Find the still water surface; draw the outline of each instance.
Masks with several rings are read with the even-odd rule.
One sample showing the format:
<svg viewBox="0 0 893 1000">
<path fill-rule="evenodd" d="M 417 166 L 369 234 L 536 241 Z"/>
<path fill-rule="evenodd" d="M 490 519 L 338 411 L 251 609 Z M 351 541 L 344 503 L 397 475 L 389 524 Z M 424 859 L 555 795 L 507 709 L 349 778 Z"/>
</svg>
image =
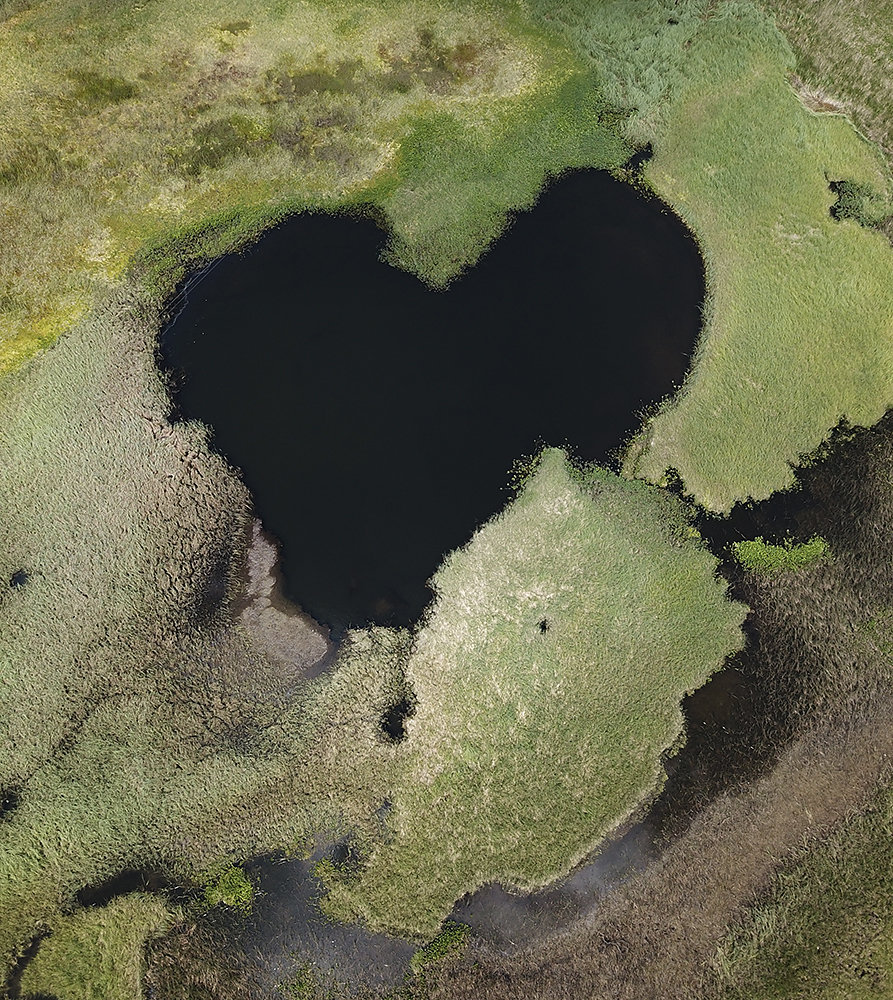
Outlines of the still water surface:
<svg viewBox="0 0 893 1000">
<path fill-rule="evenodd" d="M 180 374 L 175 399 L 182 416 L 210 424 L 215 446 L 243 473 L 265 527 L 282 542 L 282 567 L 289 596 L 315 617 L 336 630 L 368 623 L 411 624 L 432 598 L 427 583 L 445 553 L 468 541 L 475 528 L 505 505 L 512 463 L 544 444 L 566 444 L 578 457 L 606 462 L 639 425 L 639 412 L 672 391 L 683 379 L 699 328 L 704 291 L 702 263 L 695 242 L 676 217 L 604 172 L 580 171 L 553 181 L 533 210 L 521 214 L 474 269 L 441 292 L 378 259 L 387 237 L 371 220 L 304 214 L 279 225 L 246 253 L 223 258 L 186 296 L 186 304 L 161 337 L 162 360 Z"/>
</svg>

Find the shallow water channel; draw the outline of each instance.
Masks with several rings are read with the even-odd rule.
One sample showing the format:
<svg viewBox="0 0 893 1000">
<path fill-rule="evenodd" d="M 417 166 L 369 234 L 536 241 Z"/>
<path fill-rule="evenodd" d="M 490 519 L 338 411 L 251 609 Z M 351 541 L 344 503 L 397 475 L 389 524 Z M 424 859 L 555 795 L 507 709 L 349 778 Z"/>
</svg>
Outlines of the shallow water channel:
<svg viewBox="0 0 893 1000">
<path fill-rule="evenodd" d="M 302 214 L 277 227 L 245 253 L 224 258 L 185 286 L 185 304 L 161 336 L 162 361 L 177 373 L 175 401 L 183 417 L 200 419 L 212 427 L 214 445 L 242 472 L 266 529 L 281 541 L 283 573 L 288 596 L 337 635 L 348 625 L 415 623 L 432 596 L 427 584 L 445 553 L 468 541 L 475 528 L 506 505 L 512 463 L 544 444 L 565 444 L 579 457 L 606 462 L 640 424 L 639 412 L 672 391 L 683 379 L 698 331 L 704 292 L 702 263 L 695 242 L 675 216 L 604 172 L 580 171 L 553 181 L 532 211 L 521 213 L 475 268 L 441 292 L 378 259 L 387 237 L 371 219 Z"/>
</svg>

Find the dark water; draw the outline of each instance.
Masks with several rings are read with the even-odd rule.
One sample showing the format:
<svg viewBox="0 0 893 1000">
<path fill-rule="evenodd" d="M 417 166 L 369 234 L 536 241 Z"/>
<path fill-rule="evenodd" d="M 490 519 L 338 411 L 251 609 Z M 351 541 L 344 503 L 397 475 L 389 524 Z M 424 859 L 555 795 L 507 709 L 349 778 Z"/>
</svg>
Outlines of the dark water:
<svg viewBox="0 0 893 1000">
<path fill-rule="evenodd" d="M 533 210 L 522 214 L 475 268 L 443 293 L 378 260 L 386 236 L 371 220 L 315 215 L 296 217 L 271 232 L 247 253 L 225 258 L 187 292 L 186 305 L 161 337 L 163 362 L 182 373 L 174 398 L 182 415 L 211 424 L 215 445 L 244 475 L 266 528 L 282 542 L 284 575 L 290 596 L 318 620 L 339 628 L 368 623 L 409 624 L 417 619 L 432 595 L 426 585 L 445 553 L 467 541 L 476 527 L 505 505 L 511 464 L 545 444 L 568 444 L 579 457 L 605 462 L 639 425 L 638 412 L 669 393 L 683 378 L 699 328 L 704 291 L 702 263 L 694 242 L 677 218 L 605 173 L 585 170 L 554 181 Z"/>
</svg>

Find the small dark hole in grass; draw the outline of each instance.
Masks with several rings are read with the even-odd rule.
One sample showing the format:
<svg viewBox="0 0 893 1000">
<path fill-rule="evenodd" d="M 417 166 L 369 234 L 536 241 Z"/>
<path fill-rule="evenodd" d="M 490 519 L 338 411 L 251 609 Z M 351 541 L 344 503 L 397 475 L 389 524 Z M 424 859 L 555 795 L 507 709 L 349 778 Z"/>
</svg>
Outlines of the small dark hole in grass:
<svg viewBox="0 0 893 1000">
<path fill-rule="evenodd" d="M 397 703 L 387 708 L 381 718 L 381 729 L 391 742 L 401 742 L 406 736 L 405 722 L 414 712 L 415 705 L 408 697 L 404 697 Z"/>
<path fill-rule="evenodd" d="M 221 30 L 234 35 L 239 35 L 250 29 L 251 25 L 251 22 L 246 20 L 236 20 L 238 21 L 229 22 L 221 25 Z"/>
<path fill-rule="evenodd" d="M 678 19 L 674 18 L 675 17 L 670 17 L 667 21 L 668 26 L 669 25 L 678 25 L 679 23 Z"/>
<path fill-rule="evenodd" d="M 538 627 L 541 634 L 547 633 L 550 627 L 548 619 L 544 618 L 538 623 Z"/>
<path fill-rule="evenodd" d="M 363 852 L 349 837 L 335 844 L 329 852 L 328 859 L 335 868 L 343 874 L 354 874 L 359 871 L 364 861 Z"/>
<path fill-rule="evenodd" d="M 213 622 L 222 610 L 231 591 L 233 554 L 229 548 L 221 547 L 209 557 L 204 583 L 197 591 L 191 612 L 192 619 L 199 625 L 206 626 Z"/>
<path fill-rule="evenodd" d="M 344 864 L 348 859 L 350 853 L 350 849 L 348 843 L 339 843 L 332 849 L 331 856 L 332 863 L 339 866 Z"/>
<path fill-rule="evenodd" d="M 6 819 L 17 809 L 21 802 L 21 792 L 17 789 L 11 787 L 6 789 L 0 789 L 0 820 Z"/>
<path fill-rule="evenodd" d="M 632 172 L 637 172 L 641 170 L 643 166 L 653 158 L 654 152 L 653 145 L 649 142 L 641 149 L 635 152 L 624 165 L 626 169 Z"/>
<path fill-rule="evenodd" d="M 29 574 L 25 569 L 21 568 L 14 572 L 10 578 L 10 585 L 14 588 L 19 589 L 25 586 L 29 579 Z"/>
</svg>

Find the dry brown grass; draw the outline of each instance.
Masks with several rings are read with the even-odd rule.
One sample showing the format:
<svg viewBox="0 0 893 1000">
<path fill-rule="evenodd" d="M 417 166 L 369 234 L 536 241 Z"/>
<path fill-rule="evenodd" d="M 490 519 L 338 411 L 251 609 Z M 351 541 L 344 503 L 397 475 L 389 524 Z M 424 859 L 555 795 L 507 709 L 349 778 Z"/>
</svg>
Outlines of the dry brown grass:
<svg viewBox="0 0 893 1000">
<path fill-rule="evenodd" d="M 806 85 L 798 88 L 808 102 L 819 99 L 824 106 L 816 110 L 845 110 L 864 133 L 880 145 L 889 156 L 893 156 L 893 5 L 887 0 L 764 0 L 763 5 L 773 13 L 779 26 L 794 48 L 798 57 L 798 73 Z"/>
</svg>

